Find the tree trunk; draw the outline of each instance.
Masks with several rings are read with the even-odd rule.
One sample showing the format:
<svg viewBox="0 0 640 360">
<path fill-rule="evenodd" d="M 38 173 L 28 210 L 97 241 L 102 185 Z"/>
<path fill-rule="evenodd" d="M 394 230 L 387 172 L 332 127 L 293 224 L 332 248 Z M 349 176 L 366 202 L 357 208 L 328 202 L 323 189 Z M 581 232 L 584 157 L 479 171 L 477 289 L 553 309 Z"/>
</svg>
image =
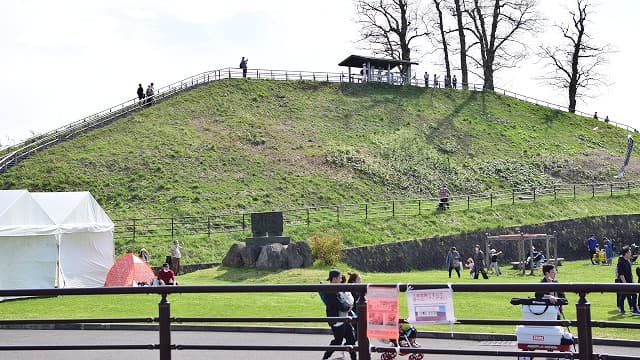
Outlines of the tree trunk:
<svg viewBox="0 0 640 360">
<path fill-rule="evenodd" d="M 446 73 L 445 78 L 445 84 L 449 84 L 451 87 L 451 74 L 449 58 L 447 41 L 446 40 L 446 35 L 444 29 L 443 17 L 441 8 L 440 7 L 440 0 L 433 0 L 435 6 L 438 13 L 438 22 L 441 38 L 443 48 Z"/>
<path fill-rule="evenodd" d="M 462 18 L 462 13 L 460 5 L 460 0 L 455 0 L 455 8 L 457 20 L 460 45 L 460 60 L 461 80 L 463 89 L 468 89 L 468 74 L 466 58 L 466 42 Z"/>
</svg>

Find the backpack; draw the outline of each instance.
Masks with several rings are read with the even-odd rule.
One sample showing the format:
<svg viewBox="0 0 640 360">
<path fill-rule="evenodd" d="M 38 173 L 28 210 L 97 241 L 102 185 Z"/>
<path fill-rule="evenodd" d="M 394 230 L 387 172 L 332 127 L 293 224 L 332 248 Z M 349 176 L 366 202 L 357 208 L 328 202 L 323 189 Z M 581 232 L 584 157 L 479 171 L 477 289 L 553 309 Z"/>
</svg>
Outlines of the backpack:
<svg viewBox="0 0 640 360">
<path fill-rule="evenodd" d="M 239 68 L 243 68 L 243 63 L 242 60 L 239 66 Z"/>
</svg>

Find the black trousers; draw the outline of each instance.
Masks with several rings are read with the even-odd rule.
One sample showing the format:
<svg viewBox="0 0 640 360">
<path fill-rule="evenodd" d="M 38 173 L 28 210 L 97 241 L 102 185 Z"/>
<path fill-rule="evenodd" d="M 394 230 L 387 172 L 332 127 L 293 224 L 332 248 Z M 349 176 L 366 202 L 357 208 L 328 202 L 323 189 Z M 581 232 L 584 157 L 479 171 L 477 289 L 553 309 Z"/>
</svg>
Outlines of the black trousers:
<svg viewBox="0 0 640 360">
<path fill-rule="evenodd" d="M 474 279 L 478 279 L 479 272 L 480 274 L 481 272 L 484 279 L 488 279 L 488 276 L 484 268 L 485 267 L 480 267 L 474 266 Z"/>
<path fill-rule="evenodd" d="M 356 340 L 355 337 L 354 330 L 351 324 L 347 323 L 343 323 L 342 325 L 337 326 L 331 325 L 331 328 L 334 338 L 329 344 L 333 346 L 342 345 L 343 340 L 345 340 L 345 345 L 355 345 Z M 324 354 L 323 359 L 329 359 L 334 351 L 326 351 Z M 351 360 L 356 360 L 357 356 L 355 352 L 349 352 Z"/>
</svg>

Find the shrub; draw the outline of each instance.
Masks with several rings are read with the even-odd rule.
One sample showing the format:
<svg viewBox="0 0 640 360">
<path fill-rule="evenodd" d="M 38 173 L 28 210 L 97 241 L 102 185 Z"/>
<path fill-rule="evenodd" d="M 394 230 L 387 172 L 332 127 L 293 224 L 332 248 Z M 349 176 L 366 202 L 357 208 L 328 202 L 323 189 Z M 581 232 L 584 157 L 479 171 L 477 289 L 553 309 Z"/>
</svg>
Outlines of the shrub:
<svg viewBox="0 0 640 360">
<path fill-rule="evenodd" d="M 341 235 L 333 235 L 325 234 L 319 236 L 315 235 L 310 238 L 312 249 L 312 256 L 316 259 L 322 261 L 324 264 L 332 266 L 337 264 L 341 260 L 342 256 L 341 250 L 343 245 L 343 240 Z"/>
</svg>

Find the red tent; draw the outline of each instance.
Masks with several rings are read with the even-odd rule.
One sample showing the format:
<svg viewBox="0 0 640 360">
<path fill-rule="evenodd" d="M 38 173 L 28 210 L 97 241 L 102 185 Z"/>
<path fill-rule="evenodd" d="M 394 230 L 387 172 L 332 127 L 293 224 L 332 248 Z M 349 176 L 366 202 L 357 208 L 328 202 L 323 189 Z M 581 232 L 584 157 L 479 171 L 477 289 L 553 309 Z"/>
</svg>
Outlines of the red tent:
<svg viewBox="0 0 640 360">
<path fill-rule="evenodd" d="M 104 287 L 129 286 L 133 286 L 135 280 L 135 283 L 145 282 L 148 284 L 155 276 L 153 270 L 143 260 L 131 253 L 127 253 L 121 257 L 112 265 L 107 274 Z"/>
</svg>

